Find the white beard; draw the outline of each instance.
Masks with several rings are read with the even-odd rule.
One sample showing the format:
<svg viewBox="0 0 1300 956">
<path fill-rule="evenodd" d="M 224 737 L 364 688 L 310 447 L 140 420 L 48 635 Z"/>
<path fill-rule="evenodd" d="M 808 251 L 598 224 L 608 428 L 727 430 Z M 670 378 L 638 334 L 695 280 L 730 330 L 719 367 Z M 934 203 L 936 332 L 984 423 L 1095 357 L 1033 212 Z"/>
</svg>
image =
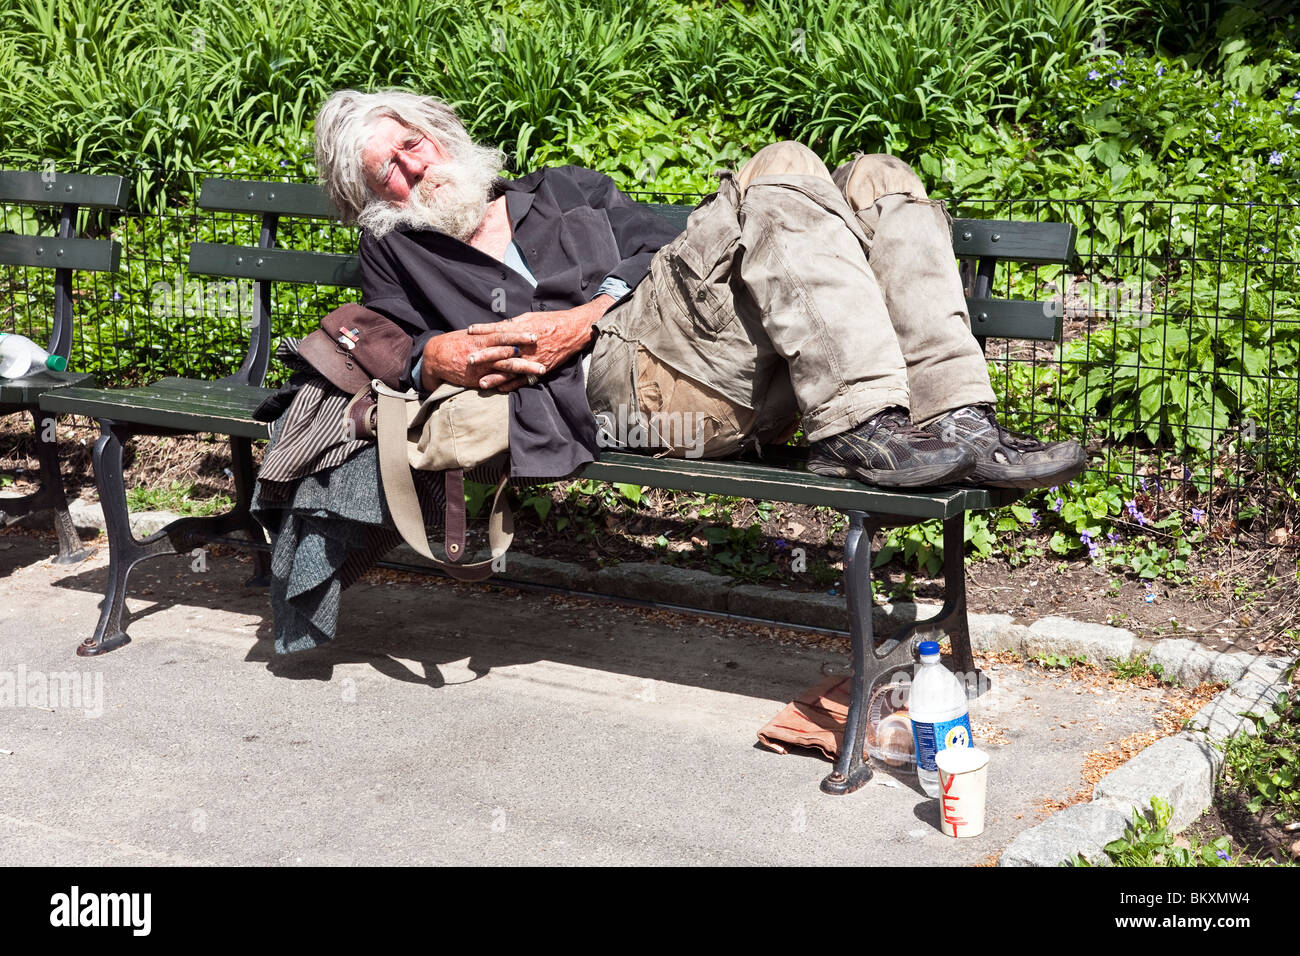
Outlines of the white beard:
<svg viewBox="0 0 1300 956">
<path fill-rule="evenodd" d="M 358 218 L 359 225 L 379 239 L 397 228 L 436 229 L 467 243 L 481 224 L 488 208 L 488 193 L 501 165 L 501 157 L 497 151 L 478 147 L 435 169 L 430 169 L 412 190 L 406 202 L 399 204 L 378 200 L 369 202 Z"/>
</svg>

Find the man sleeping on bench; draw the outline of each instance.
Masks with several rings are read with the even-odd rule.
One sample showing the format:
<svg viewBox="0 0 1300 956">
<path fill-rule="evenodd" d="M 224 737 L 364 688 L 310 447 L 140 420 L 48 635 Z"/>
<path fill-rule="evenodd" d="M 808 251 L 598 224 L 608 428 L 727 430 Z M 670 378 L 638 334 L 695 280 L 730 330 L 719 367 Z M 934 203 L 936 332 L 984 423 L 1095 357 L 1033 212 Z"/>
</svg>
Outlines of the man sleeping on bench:
<svg viewBox="0 0 1300 956">
<path fill-rule="evenodd" d="M 1044 443 L 1000 428 L 982 349 L 972 334 L 946 212 L 906 164 L 888 155 L 859 156 L 832 174 L 808 148 L 790 141 L 764 147 L 736 173 L 719 172 L 719 189 L 692 213 L 684 233 L 619 191 L 606 175 L 574 166 L 540 169 L 515 180 L 501 178 L 502 153 L 474 144 L 452 110 L 436 99 L 398 91 L 367 94 L 341 90 L 324 103 L 316 122 L 317 165 L 326 191 L 345 221 L 360 223 L 363 305 L 412 336 L 398 385 L 429 393 L 442 382 L 510 392 L 510 477 L 547 480 L 568 476 L 612 445 L 687 457 L 732 455 L 750 444 L 782 442 L 801 424 L 810 442 L 809 469 L 891 488 L 959 482 L 1014 488 L 1055 486 L 1081 473 L 1086 457 L 1077 442 Z M 345 439 L 337 425 L 350 395 L 309 385 L 279 421 L 260 473 L 254 511 L 275 537 L 272 590 L 277 652 L 314 648 L 334 637 L 340 592 L 400 540 L 384 515 L 373 443 Z M 425 515 L 441 514 L 440 491 L 424 471 L 416 477 Z"/>
<path fill-rule="evenodd" d="M 831 173 L 810 149 L 790 141 L 764 147 L 736 173 L 718 172 L 719 189 L 696 209 L 681 235 L 660 216 L 628 199 L 605 175 L 575 166 L 540 169 L 515 180 L 501 178 L 502 153 L 473 143 L 451 108 L 433 98 L 405 92 L 339 91 L 323 105 L 316 122 L 317 165 L 325 189 L 345 220 L 360 223 L 363 303 L 413 334 L 410 382 L 424 394 L 443 382 L 511 392 L 511 476 L 563 477 L 629 435 L 651 434 L 669 455 L 727 456 L 752 443 L 782 442 L 801 422 L 810 445 L 809 470 L 891 488 L 959 482 L 1014 488 L 1048 487 L 1080 474 L 1086 458 L 1077 442 L 1044 443 L 1000 428 L 983 351 L 972 335 L 947 214 L 908 165 L 889 155 L 861 155 Z M 653 421 L 700 423 L 678 431 L 643 427 Z"/>
</svg>

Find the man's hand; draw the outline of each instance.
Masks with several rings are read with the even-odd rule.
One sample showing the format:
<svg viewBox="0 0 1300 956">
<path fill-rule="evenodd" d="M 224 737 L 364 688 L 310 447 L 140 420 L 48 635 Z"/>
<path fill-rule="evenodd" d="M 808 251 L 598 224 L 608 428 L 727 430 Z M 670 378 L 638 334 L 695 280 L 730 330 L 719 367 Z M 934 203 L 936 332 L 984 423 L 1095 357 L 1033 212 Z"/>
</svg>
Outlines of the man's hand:
<svg viewBox="0 0 1300 956">
<path fill-rule="evenodd" d="M 592 337 L 592 326 L 616 301 L 612 296 L 602 294 L 586 304 L 567 310 L 524 313 L 503 322 L 472 325 L 465 331 L 474 339 L 496 346 L 496 337 L 507 335 L 530 337 L 528 342 L 511 339 L 510 345 L 519 345 L 519 358 L 513 358 L 514 349 L 483 348 L 479 352 L 502 358 L 480 382 L 482 388 L 498 387 L 501 391 L 511 391 L 526 383 L 526 374 L 540 375 L 559 366 L 586 347 Z M 542 371 L 530 370 L 522 373 L 518 371 L 520 362 L 530 362 L 542 367 Z"/>
<path fill-rule="evenodd" d="M 422 364 L 422 384 L 428 392 L 445 382 L 472 388 L 491 388 L 505 382 L 511 387 L 502 387 L 501 391 L 510 391 L 526 383 L 526 375 L 544 375 L 548 367 L 530 357 L 522 357 L 523 349 L 534 347 L 538 339 L 536 332 L 506 323 L 494 323 L 484 327 L 491 333 L 470 335 L 469 330 L 446 332 L 432 337 L 424 346 Z"/>
</svg>

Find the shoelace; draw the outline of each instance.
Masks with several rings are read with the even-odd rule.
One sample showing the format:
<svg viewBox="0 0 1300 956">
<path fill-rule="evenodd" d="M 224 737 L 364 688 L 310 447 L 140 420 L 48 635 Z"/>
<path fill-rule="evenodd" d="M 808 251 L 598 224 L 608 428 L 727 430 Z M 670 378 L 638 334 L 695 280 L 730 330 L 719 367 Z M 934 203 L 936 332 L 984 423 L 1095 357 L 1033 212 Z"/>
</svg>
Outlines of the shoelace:
<svg viewBox="0 0 1300 956">
<path fill-rule="evenodd" d="M 982 431 L 994 430 L 1001 444 L 1016 451 L 1024 451 L 1033 450 L 1040 447 L 1042 443 L 1031 437 L 1022 435 L 1009 431 L 998 423 L 995 414 L 991 409 L 987 410 L 970 408 L 957 413 L 964 417 L 978 419 L 984 427 Z"/>
<path fill-rule="evenodd" d="M 888 410 L 877 416 L 875 426 L 872 430 L 872 435 L 882 427 L 887 427 L 891 434 L 901 438 L 907 438 L 919 440 L 925 439 L 934 440 L 935 436 L 912 423 L 909 416 L 899 411 Z"/>
</svg>

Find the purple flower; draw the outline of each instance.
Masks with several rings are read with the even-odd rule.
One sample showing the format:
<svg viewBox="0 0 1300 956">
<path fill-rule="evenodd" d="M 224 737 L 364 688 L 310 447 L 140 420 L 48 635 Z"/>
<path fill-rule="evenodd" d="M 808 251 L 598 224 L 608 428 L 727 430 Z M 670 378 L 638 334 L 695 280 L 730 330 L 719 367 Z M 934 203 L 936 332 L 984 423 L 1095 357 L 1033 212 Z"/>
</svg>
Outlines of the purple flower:
<svg viewBox="0 0 1300 956">
<path fill-rule="evenodd" d="M 1144 477 L 1139 477 L 1139 483 L 1141 488 L 1145 493 L 1148 489 L 1147 483 Z"/>
<path fill-rule="evenodd" d="M 1163 76 L 1165 69 L 1164 65 L 1158 65 L 1155 71 L 1155 75 L 1158 77 Z"/>
<path fill-rule="evenodd" d="M 1230 859 L 1229 854 L 1222 850 L 1218 850 L 1220 851 L 1216 851 L 1216 856 L 1221 859 L 1226 861 Z"/>
<path fill-rule="evenodd" d="M 1242 106 L 1241 101 L 1234 97 L 1231 104 L 1235 107 Z"/>
<path fill-rule="evenodd" d="M 1089 532 L 1085 531 L 1080 533 L 1080 540 L 1088 549 L 1090 559 L 1096 559 L 1100 553 L 1100 547 L 1093 539 L 1092 535 Z"/>
<path fill-rule="evenodd" d="M 282 160 L 279 162 L 279 166 L 283 168 L 288 166 L 287 160 Z"/>
<path fill-rule="evenodd" d="M 119 291 L 114 291 L 112 297 L 112 301 L 120 301 L 123 297 Z"/>
<path fill-rule="evenodd" d="M 1036 510 L 1030 510 L 1030 522 L 1031 526 L 1038 524 L 1039 520 Z"/>
<path fill-rule="evenodd" d="M 1134 500 L 1131 500 L 1125 503 L 1126 510 L 1130 517 L 1137 521 L 1139 525 L 1143 526 L 1147 523 L 1144 515 L 1140 509 L 1138 509 Z"/>
<path fill-rule="evenodd" d="M 788 543 L 783 539 L 777 539 L 775 543 L 777 549 L 783 551 L 787 549 Z"/>
<path fill-rule="evenodd" d="M 1108 532 L 1107 535 L 1107 539 L 1113 544 L 1117 543 L 1120 537 L 1114 532 Z"/>
<path fill-rule="evenodd" d="M 1055 494 L 1059 491 L 1059 486 L 1053 486 L 1048 489 L 1050 494 Z"/>
<path fill-rule="evenodd" d="M 1118 77 L 1115 77 L 1110 80 L 1109 85 L 1112 89 L 1116 89 L 1117 90 L 1124 84 L 1124 80 Z"/>
<path fill-rule="evenodd" d="M 1058 512 L 1062 510 L 1063 504 L 1063 500 L 1059 497 L 1057 497 L 1054 502 L 1051 506 L 1051 510 Z"/>
<path fill-rule="evenodd" d="M 1087 74 L 1087 78 L 1094 81 L 1100 78 L 1101 74 L 1095 69 L 1093 69 Z"/>
<path fill-rule="evenodd" d="M 1284 157 L 1282 153 L 1276 150 L 1271 152 L 1268 158 L 1268 163 L 1272 165 L 1281 165 L 1283 161 Z"/>
<path fill-rule="evenodd" d="M 1297 91 L 1293 96 L 1293 100 L 1300 100 L 1300 91 Z"/>
<path fill-rule="evenodd" d="M 1219 142 L 1221 136 L 1221 132 L 1215 132 L 1211 138 L 1211 142 L 1215 143 Z"/>
<path fill-rule="evenodd" d="M 1205 512 L 1199 508 L 1193 507 L 1191 510 L 1191 516 L 1193 521 L 1199 524 L 1205 518 Z"/>
</svg>

